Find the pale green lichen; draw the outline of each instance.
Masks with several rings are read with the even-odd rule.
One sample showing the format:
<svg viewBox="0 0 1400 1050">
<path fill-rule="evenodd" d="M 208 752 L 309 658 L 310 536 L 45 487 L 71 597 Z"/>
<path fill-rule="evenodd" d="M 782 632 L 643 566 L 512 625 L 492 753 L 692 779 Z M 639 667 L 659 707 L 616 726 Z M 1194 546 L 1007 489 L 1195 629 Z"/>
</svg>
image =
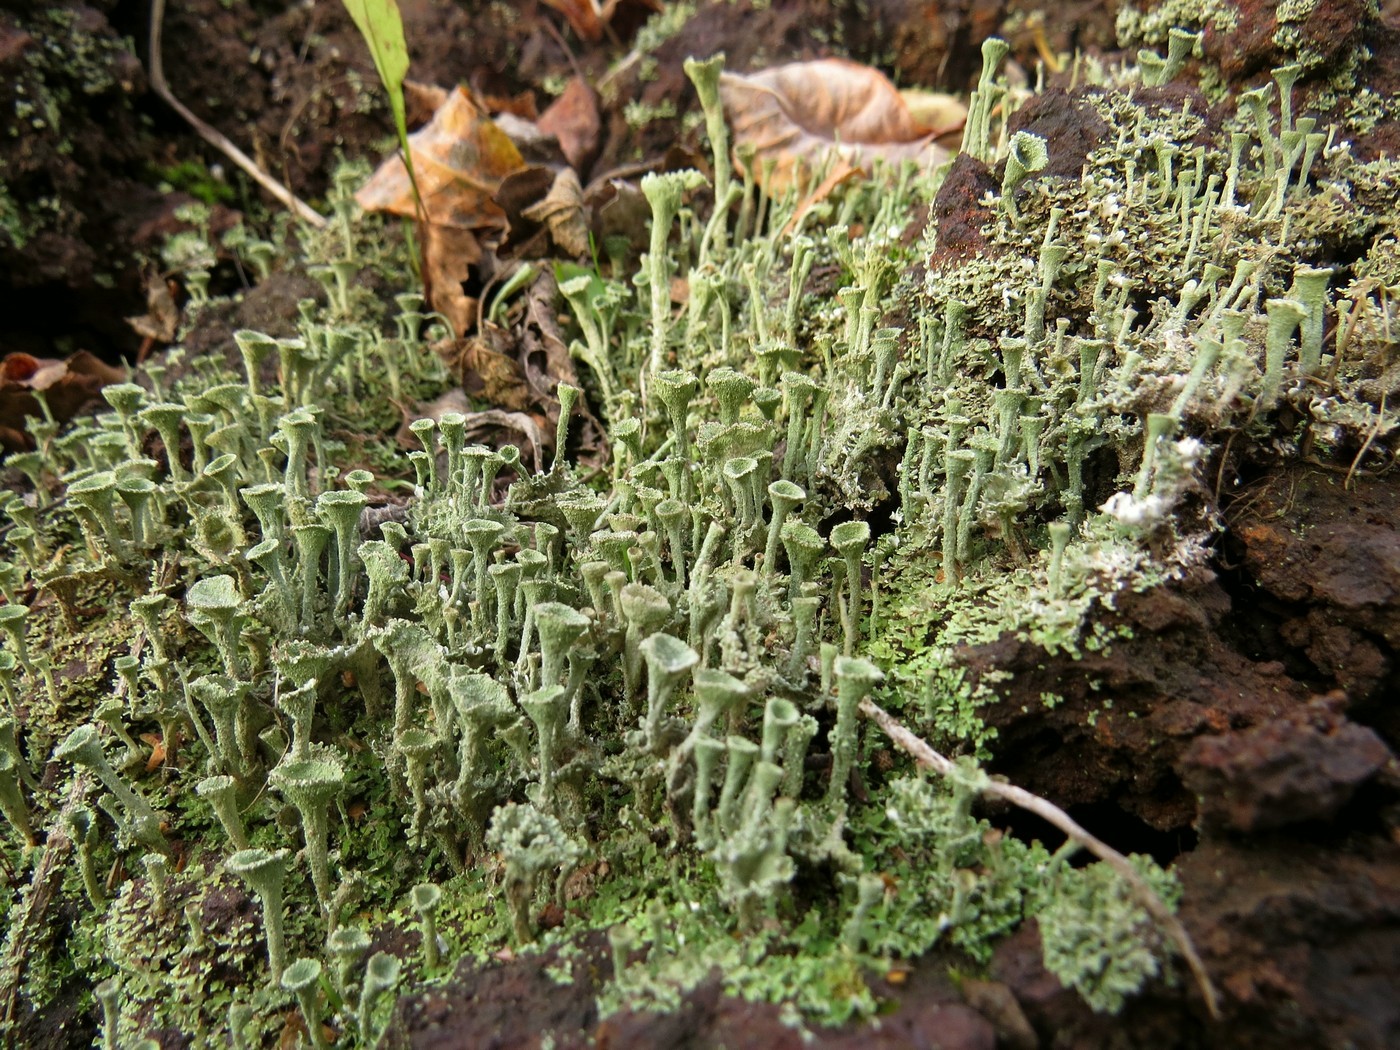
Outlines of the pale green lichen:
<svg viewBox="0 0 1400 1050">
<path fill-rule="evenodd" d="M 921 733 L 969 756 L 990 753 L 996 736 L 978 717 L 1008 672 L 968 674 L 959 652 L 1013 633 L 1053 654 L 1115 645 L 1114 604 L 1200 562 L 1214 525 L 1198 492 L 1203 461 L 1233 433 L 1297 454 L 1304 435 L 1279 429 L 1278 405 L 1311 419 L 1313 451 L 1345 453 L 1394 438 L 1386 347 L 1395 319 L 1396 167 L 1357 163 L 1303 114 L 1248 103 L 1211 147 L 1202 115 L 1136 102 L 1137 72 L 1107 73 L 1090 102 L 1110 129 L 1077 178 L 1041 178 L 1040 140 L 1010 136 L 1019 160 L 986 203 L 985 252 L 946 261 L 936 221 L 912 248 L 901 235 L 940 175 L 892 171 L 892 184 L 853 184 L 796 219 L 795 202 L 741 194 L 739 226 L 721 238 L 684 212 L 685 175 L 648 183 L 662 221 L 642 277 L 612 266 L 560 270 L 585 391 L 614 440 L 610 462 L 585 472 L 562 451 L 531 473 L 515 451 L 470 444 L 465 413 L 414 423 L 411 454 L 385 439 L 346 449 L 333 435 L 393 433 L 397 410 L 367 395 L 384 367 L 400 391 L 427 400 L 445 381 L 424 343 L 422 300 L 404 296 L 393 325 L 353 272 L 403 273 L 404 260 L 356 213 L 338 179 L 336 228 L 307 240 L 305 260 L 326 265 L 327 308 L 306 302 L 294 338 L 238 333 L 235 370 L 209 360 L 160 386 L 110 388 L 113 410 L 64 438 L 38 424 L 45 484 L 61 478 L 69 499 L 44 517 L 11 498 L 16 573 L 71 599 L 101 593 L 109 631 L 128 601 L 146 642 L 119 667 L 130 728 L 157 725 L 197 792 L 151 775 L 134 788 L 106 763 L 94 726 L 72 732 L 58 752 L 100 775 L 113 824 L 70 815 L 80 854 L 65 888 L 90 900 L 62 962 L 36 967 L 33 1002 L 52 997 L 56 969 L 122 978 L 121 1037 L 168 1026 L 209 1045 L 229 1029 L 269 1038 L 296 996 L 307 1019 L 323 1017 L 311 974 L 323 965 L 332 989 L 323 1020 L 365 1046 L 382 1028 L 390 988 L 433 978 L 456 958 L 609 930 L 620 971 L 602 993 L 601 1009 L 670 1008 L 718 966 L 726 990 L 833 1023 L 878 1007 L 863 973 L 946 942 L 977 964 L 1028 914 L 1040 920 L 1049 968 L 1097 1009 L 1114 1009 L 1167 963 L 1159 939 L 1107 868 L 1077 869 L 970 816 L 981 773 L 969 759 L 950 785 L 872 777 L 863 803 L 848 776 L 866 767 L 856 706 L 872 689 Z M 165 841 L 151 796 L 195 855 L 156 888 L 129 880 L 106 911 L 93 873 Z M 161 912 L 240 891 L 236 875 L 262 900 L 263 930 L 244 920 L 178 947 Z M 29 616 L 12 612 L 7 686 L 30 688 L 44 676 Z M 358 923 L 417 925 L 426 939 L 418 960 L 367 954 Z M 24 781 L 20 762 L 5 807 L 23 842 L 19 801 L 35 831 L 59 811 Z M 1318 254 L 1324 242 L 1364 235 L 1373 245 L 1350 270 Z M 679 316 L 655 293 L 674 271 L 686 275 L 692 298 Z M 85 694 L 45 712 L 56 737 L 72 731 Z M 992 121 L 997 46 L 979 91 L 978 122 Z M 141 457 L 190 439 L 191 465 Z M 566 903 L 563 928 L 541 934 L 541 907 Z M 390 493 L 406 497 L 394 521 L 366 513 Z M 561 386 L 560 450 L 577 391 Z M 808 274 L 834 274 L 835 294 L 810 293 Z M 798 875 L 817 905 L 799 910 L 789 889 Z M 974 136 L 989 160 L 997 140 L 989 123 Z M 282 382 L 263 383 L 260 363 L 277 358 Z M 238 977 L 201 984 L 218 959 Z M 22 739 L 31 756 L 47 754 L 51 739 Z M 808 768 L 810 748 L 832 755 L 830 767 Z"/>
</svg>

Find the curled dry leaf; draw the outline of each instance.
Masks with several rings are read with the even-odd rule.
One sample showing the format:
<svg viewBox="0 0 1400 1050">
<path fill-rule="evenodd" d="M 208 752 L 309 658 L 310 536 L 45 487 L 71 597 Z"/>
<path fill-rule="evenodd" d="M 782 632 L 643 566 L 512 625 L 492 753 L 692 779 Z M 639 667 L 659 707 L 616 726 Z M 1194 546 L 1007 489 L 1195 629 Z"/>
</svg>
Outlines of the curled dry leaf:
<svg viewBox="0 0 1400 1050">
<path fill-rule="evenodd" d="M 126 322 L 138 335 L 152 343 L 169 343 L 175 339 L 179 325 L 180 311 L 175 302 L 170 283 L 165 279 L 156 274 L 148 274 L 144 281 L 148 311 L 143 315 L 125 318 Z"/>
<path fill-rule="evenodd" d="M 436 85 L 406 79 L 403 84 L 406 110 L 406 121 L 409 127 L 416 127 L 426 124 L 443 104 L 447 101 L 448 90 Z"/>
<path fill-rule="evenodd" d="M 505 212 L 493 199 L 503 180 L 526 165 L 510 138 L 494 124 L 463 87 L 452 91 L 427 125 L 409 137 L 425 217 L 424 252 L 431 305 L 449 319 L 458 333 L 465 332 L 476 320 L 476 302 L 461 291 L 470 268 L 482 259 L 482 241 L 493 242 L 503 237 L 508 225 Z M 417 218 L 418 212 L 410 179 L 402 158 L 396 155 L 385 161 L 355 197 L 363 209 Z"/>
<path fill-rule="evenodd" d="M 6 452 L 27 450 L 33 445 L 23 428 L 25 416 L 42 417 L 43 412 L 37 395 L 42 394 L 53 417 L 60 422 L 68 421 L 85 405 L 97 397 L 104 386 L 125 381 L 125 372 L 106 364 L 86 351 L 80 351 L 63 360 L 41 359 L 18 351 L 0 358 L 0 443 Z"/>
<path fill-rule="evenodd" d="M 515 411 L 527 410 L 534 404 L 522 365 L 510 354 L 514 349 L 514 341 L 508 332 L 488 322 L 477 332 L 465 338 L 445 340 L 432 348 L 461 378 L 464 390 L 470 395 L 495 406 Z"/>
<path fill-rule="evenodd" d="M 604 26 L 616 5 L 616 0 L 609 0 L 603 5 L 594 0 L 543 0 L 547 5 L 561 13 L 578 36 L 586 42 L 595 43 L 602 39 Z"/>
<path fill-rule="evenodd" d="M 639 17 L 662 10 L 661 0 L 577 0 L 543 0 L 546 4 L 563 14 L 577 35 L 586 42 L 595 43 L 602 39 L 606 27 L 623 8 L 631 8 L 630 18 L 622 18 L 623 22 L 634 21 Z"/>
<path fill-rule="evenodd" d="M 961 147 L 962 132 L 967 118 L 967 106 L 962 100 L 951 94 L 920 89 L 902 89 L 900 95 L 915 121 L 930 128 L 938 145 L 945 147 L 952 153 L 956 153 Z"/>
<path fill-rule="evenodd" d="M 764 189 L 778 194 L 830 163 L 835 171 L 843 166 L 868 171 L 878 159 L 893 162 L 912 159 L 925 166 L 943 162 L 950 153 L 933 142 L 938 130 L 915 119 L 893 84 L 876 69 L 843 59 L 826 59 L 779 66 L 748 75 L 722 74 L 720 89 L 736 147 L 747 144 L 754 148 L 756 174 L 762 177 L 765 161 L 772 160 L 772 173 Z"/>
<path fill-rule="evenodd" d="M 577 375 L 554 308 L 558 295 L 557 285 L 550 269 L 545 267 L 537 276 L 526 297 L 526 313 L 522 331 L 522 359 L 527 379 L 540 402 L 551 405 L 552 411 L 558 407 L 555 391 L 559 383 L 578 385 Z"/>
<path fill-rule="evenodd" d="M 547 195 L 541 200 L 522 211 L 524 216 L 547 227 L 555 244 L 571 256 L 582 256 L 589 252 L 588 229 L 583 207 L 583 191 L 577 175 L 571 168 L 565 168 L 557 174 Z"/>
</svg>

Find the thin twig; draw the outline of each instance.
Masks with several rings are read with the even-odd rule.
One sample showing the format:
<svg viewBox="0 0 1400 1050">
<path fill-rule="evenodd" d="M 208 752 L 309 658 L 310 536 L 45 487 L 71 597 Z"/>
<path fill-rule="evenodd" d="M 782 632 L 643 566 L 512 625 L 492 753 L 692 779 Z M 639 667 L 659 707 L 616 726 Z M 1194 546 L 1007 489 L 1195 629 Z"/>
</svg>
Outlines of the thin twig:
<svg viewBox="0 0 1400 1050">
<path fill-rule="evenodd" d="M 202 138 L 224 154 L 263 188 L 302 220 L 317 228 L 326 226 L 326 219 L 298 197 L 287 187 L 260 169 L 257 164 L 224 135 L 203 121 L 175 97 L 164 77 L 161 49 L 165 0 L 152 0 L 149 45 L 150 54 L 148 74 L 152 89 L 183 118 L 187 121 Z"/>
<path fill-rule="evenodd" d="M 1385 420 L 1386 401 L 1388 392 L 1383 392 L 1380 401 L 1378 414 L 1374 426 L 1370 428 L 1364 441 L 1349 469 L 1343 483 L 1343 490 L 1349 490 L 1361 462 L 1379 435 Z"/>
<path fill-rule="evenodd" d="M 1217 994 L 1184 926 L 1126 857 L 1087 831 L 1056 805 L 1024 789 L 992 780 L 983 787 L 982 793 L 1005 801 L 1039 816 L 1108 865 L 1127 882 L 1137 901 L 1167 936 L 1185 960 L 1199 987 L 1211 1016 L 1216 1019 L 1221 1018 Z M 897 746 L 913 757 L 917 764 L 930 768 L 943 777 L 952 777 L 957 771 L 954 762 L 937 751 L 867 697 L 860 705 L 861 713 L 876 723 Z"/>
</svg>

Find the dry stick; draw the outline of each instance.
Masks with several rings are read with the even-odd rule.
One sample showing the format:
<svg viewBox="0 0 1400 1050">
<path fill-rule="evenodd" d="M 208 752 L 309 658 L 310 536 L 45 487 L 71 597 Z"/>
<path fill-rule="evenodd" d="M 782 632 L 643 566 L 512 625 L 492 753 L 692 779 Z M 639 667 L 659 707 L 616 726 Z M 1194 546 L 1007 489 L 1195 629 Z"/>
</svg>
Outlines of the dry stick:
<svg viewBox="0 0 1400 1050">
<path fill-rule="evenodd" d="M 1084 829 L 1058 806 L 1024 789 L 992 780 L 981 789 L 984 795 L 1001 799 L 1039 816 L 1107 864 L 1127 882 L 1136 900 L 1166 934 L 1187 963 L 1200 989 L 1212 1018 L 1221 1018 L 1217 994 L 1184 926 L 1129 861 L 1126 857 Z M 953 777 L 957 772 L 954 762 L 936 751 L 931 746 L 871 700 L 867 698 L 860 703 L 860 712 L 876 723 L 897 746 L 913 757 L 917 764 L 931 769 L 944 777 Z"/>
<path fill-rule="evenodd" d="M 1380 400 L 1378 416 L 1374 425 L 1369 431 L 1361 447 L 1351 465 L 1344 480 L 1343 487 L 1345 491 L 1350 488 L 1361 462 L 1379 435 L 1384 423 L 1384 415 L 1386 407 L 1387 392 L 1383 392 Z"/>
<path fill-rule="evenodd" d="M 224 135 L 203 121 L 176 98 L 165 80 L 161 52 L 161 41 L 166 0 L 152 0 L 149 45 L 149 80 L 154 91 L 195 129 L 203 139 L 222 152 L 263 188 L 302 220 L 317 228 L 323 228 L 326 224 L 325 218 L 296 196 L 285 186 L 260 169 L 257 164 Z"/>
</svg>

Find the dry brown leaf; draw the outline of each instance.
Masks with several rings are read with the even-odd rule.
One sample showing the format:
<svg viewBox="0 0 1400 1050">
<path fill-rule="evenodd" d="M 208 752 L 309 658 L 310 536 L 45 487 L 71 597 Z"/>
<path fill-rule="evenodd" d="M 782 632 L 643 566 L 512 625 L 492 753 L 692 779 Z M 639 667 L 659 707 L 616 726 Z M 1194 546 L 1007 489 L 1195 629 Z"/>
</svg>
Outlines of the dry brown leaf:
<svg viewBox="0 0 1400 1050">
<path fill-rule="evenodd" d="M 509 220 L 519 216 L 528 208 L 540 202 L 549 191 L 557 176 L 557 170 L 542 166 L 529 166 L 504 178 L 494 200 L 505 212 Z"/>
<path fill-rule="evenodd" d="M 616 15 L 623 14 L 619 9 L 627 9 L 624 17 L 619 18 L 621 34 L 625 35 L 629 27 L 633 32 L 646 16 L 663 10 L 661 0 L 604 0 L 600 3 L 596 0 L 544 0 L 547 6 L 552 7 L 563 15 L 580 38 L 593 44 L 602 39 L 607 25 L 611 23 Z"/>
<path fill-rule="evenodd" d="M 447 100 L 448 91 L 436 85 L 406 79 L 403 83 L 407 125 L 415 128 L 428 122 Z"/>
<path fill-rule="evenodd" d="M 774 161 L 771 181 L 764 187 L 771 193 L 782 193 L 796 181 L 804 180 L 835 156 L 835 160 L 868 172 L 877 160 L 895 162 L 910 158 L 925 166 L 940 163 L 950 155 L 933 141 L 936 130 L 914 119 L 894 85 L 876 69 L 843 59 L 827 59 L 778 66 L 749 75 L 722 74 L 720 89 L 736 147 L 745 144 L 754 146 L 756 174 L 761 176 L 765 159 Z"/>
<path fill-rule="evenodd" d="M 537 124 L 540 131 L 556 138 L 565 157 L 578 172 L 585 172 L 597 155 L 602 128 L 597 95 L 588 83 L 580 77 L 575 76 L 569 81 L 564 90 L 538 119 Z"/>
<path fill-rule="evenodd" d="M 595 43 L 602 39 L 604 26 L 616 4 L 616 0 L 608 0 L 607 5 L 601 5 L 595 0 L 544 0 L 546 5 L 562 13 L 578 36 L 585 41 Z"/>
<path fill-rule="evenodd" d="M 527 294 L 525 323 L 522 328 L 522 358 L 528 379 L 542 404 L 555 401 L 555 388 L 559 382 L 578 385 L 577 375 L 554 308 L 558 293 L 554 276 L 549 268 L 543 268 Z"/>
<path fill-rule="evenodd" d="M 451 92 L 427 125 L 409 137 L 419 189 L 429 224 L 469 230 L 504 229 L 505 215 L 492 199 L 503 178 L 526 165 L 509 137 L 496 126 L 461 86 Z M 397 154 L 385 161 L 355 197 L 367 211 L 384 211 L 412 218 L 417 217 L 412 188 L 403 160 Z"/>
<path fill-rule="evenodd" d="M 583 207 L 582 187 L 573 168 L 565 168 L 557 174 L 547 195 L 535 204 L 522 211 L 524 217 L 547 227 L 555 244 L 569 254 L 575 256 L 587 255 L 589 249 L 588 228 Z"/>
<path fill-rule="evenodd" d="M 450 339 L 434 345 L 433 349 L 461 378 L 464 390 L 471 396 L 495 406 L 515 411 L 527 410 L 533 406 L 533 400 L 523 367 L 509 353 L 514 349 L 513 341 L 507 331 L 488 322 L 478 333 L 464 339 Z"/>
<path fill-rule="evenodd" d="M 126 322 L 142 338 L 158 343 L 170 343 L 176 338 L 181 313 L 175 302 L 169 283 L 157 274 L 148 274 L 145 280 L 147 314 L 125 318 Z"/>
<path fill-rule="evenodd" d="M 836 187 L 860 176 L 860 170 L 844 160 L 837 160 L 820 183 L 808 192 L 795 209 L 784 229 L 785 234 L 798 225 L 809 210 L 818 204 L 833 192 Z"/>
<path fill-rule="evenodd" d="M 966 104 L 955 96 L 945 93 L 919 89 L 902 89 L 899 93 L 914 121 L 927 127 L 939 138 L 951 131 L 960 130 L 965 122 L 967 114 Z"/>
<path fill-rule="evenodd" d="M 593 215 L 592 230 L 598 243 L 603 245 L 610 237 L 620 237 L 636 247 L 646 244 L 652 211 L 644 195 L 635 183 L 619 179 L 611 179 L 590 185 L 585 194 L 585 203 Z"/>
<path fill-rule="evenodd" d="M 470 276 L 470 268 L 481 261 L 484 252 L 473 231 L 429 224 L 423 235 L 424 275 L 432 308 L 447 318 L 455 333 L 464 333 L 477 323 L 478 300 L 463 291 L 463 284 Z"/>
<path fill-rule="evenodd" d="M 141 734 L 140 739 L 151 747 L 151 752 L 145 765 L 145 771 L 149 773 L 154 771 L 164 764 L 167 758 L 167 752 L 165 743 L 161 734 L 154 732 Z"/>
<path fill-rule="evenodd" d="M 64 360 L 42 359 L 20 352 L 10 353 L 0 359 L 0 419 L 5 423 L 0 428 L 0 442 L 6 451 L 19 451 L 31 448 L 32 444 L 22 429 L 25 416 L 43 417 L 43 412 L 36 394 L 42 392 L 51 414 L 60 422 L 68 421 L 85 405 L 97 397 L 104 386 L 125 381 L 125 372 L 106 364 L 86 351 L 79 351 Z"/>
<path fill-rule="evenodd" d="M 449 320 L 457 334 L 465 333 L 476 323 L 477 301 L 461 290 L 473 267 L 482 262 L 486 244 L 498 244 L 508 228 L 508 217 L 494 197 L 506 177 L 526 166 L 512 140 L 491 121 L 463 87 L 452 91 L 427 125 L 408 137 L 427 224 L 423 234 L 425 278 L 431 306 Z M 355 197 L 363 209 L 419 218 L 408 173 L 402 158 L 396 155 L 385 161 Z"/>
<path fill-rule="evenodd" d="M 539 115 L 537 110 L 534 92 L 526 89 L 513 96 L 486 94 L 481 95 L 481 101 L 487 111 L 493 115 L 508 114 L 520 119 L 533 122 L 538 120 Z"/>
</svg>

